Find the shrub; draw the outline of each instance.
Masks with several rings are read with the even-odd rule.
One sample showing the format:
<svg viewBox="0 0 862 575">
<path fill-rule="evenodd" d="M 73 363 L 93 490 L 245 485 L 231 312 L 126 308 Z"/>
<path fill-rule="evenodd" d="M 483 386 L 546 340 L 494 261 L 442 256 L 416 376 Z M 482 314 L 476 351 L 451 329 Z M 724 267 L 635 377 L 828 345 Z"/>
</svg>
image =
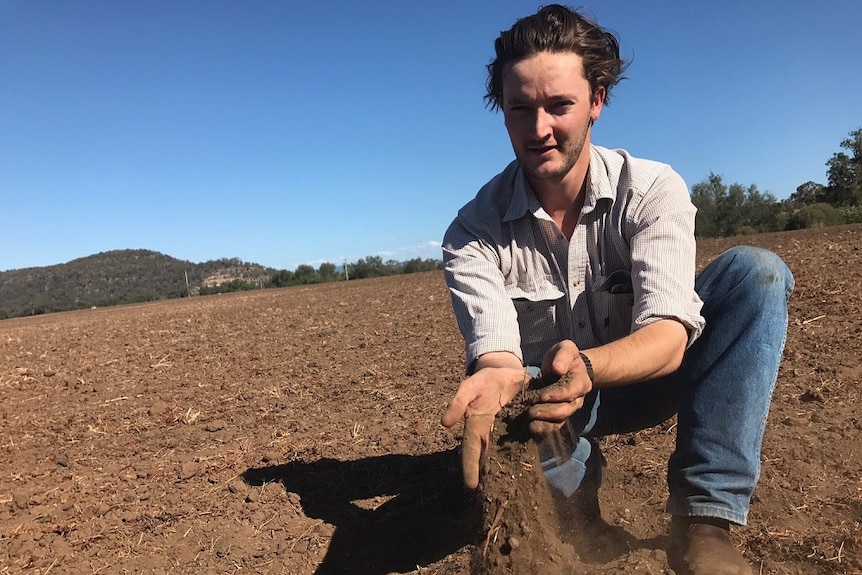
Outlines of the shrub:
<svg viewBox="0 0 862 575">
<path fill-rule="evenodd" d="M 837 209 L 838 213 L 842 216 L 844 223 L 862 223 L 862 206 L 858 205 L 853 206 L 846 206 Z"/>
<path fill-rule="evenodd" d="M 842 216 L 832 205 L 825 203 L 817 203 L 801 207 L 792 214 L 787 223 L 787 229 L 800 229 L 831 226 L 840 224 L 845 222 Z"/>
</svg>

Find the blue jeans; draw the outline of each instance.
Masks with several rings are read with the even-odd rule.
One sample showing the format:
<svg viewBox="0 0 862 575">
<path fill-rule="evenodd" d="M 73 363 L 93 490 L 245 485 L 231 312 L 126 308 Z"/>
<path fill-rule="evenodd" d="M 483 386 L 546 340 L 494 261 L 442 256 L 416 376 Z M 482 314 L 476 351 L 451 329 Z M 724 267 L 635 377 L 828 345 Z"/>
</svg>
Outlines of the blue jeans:
<svg viewBox="0 0 862 575">
<path fill-rule="evenodd" d="M 746 524 L 751 495 L 759 478 L 761 445 L 769 408 L 787 333 L 787 302 L 794 284 L 791 272 L 780 258 L 767 250 L 745 246 L 729 249 L 708 265 L 696 279 L 695 288 L 704 303 L 702 313 L 707 323 L 703 333 L 685 353 L 681 367 L 671 375 L 647 382 L 593 391 L 587 397 L 583 408 L 571 417 L 571 423 L 576 435 L 592 437 L 631 432 L 654 426 L 678 414 L 676 448 L 669 461 L 667 477 L 670 495 L 666 509 L 673 515 L 723 518 L 737 524 Z M 584 461 L 589 452 L 582 437 L 573 459 Z"/>
</svg>

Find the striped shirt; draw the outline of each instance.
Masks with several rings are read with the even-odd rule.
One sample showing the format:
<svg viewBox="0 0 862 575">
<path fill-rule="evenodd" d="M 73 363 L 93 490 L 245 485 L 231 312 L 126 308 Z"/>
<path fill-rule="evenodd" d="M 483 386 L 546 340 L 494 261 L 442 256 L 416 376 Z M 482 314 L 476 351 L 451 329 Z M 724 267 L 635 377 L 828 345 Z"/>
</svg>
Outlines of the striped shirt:
<svg viewBox="0 0 862 575">
<path fill-rule="evenodd" d="M 511 351 L 526 365 L 540 365 L 545 353 L 558 341 L 570 339 L 582 350 L 617 340 L 648 324 L 663 318 L 674 318 L 687 327 L 690 345 L 703 330 L 702 303 L 694 290 L 695 262 L 694 218 L 696 212 L 683 179 L 667 165 L 630 156 L 627 152 L 592 146 L 583 214 L 569 241 L 539 204 L 518 164 L 514 162 L 483 187 L 473 199 L 461 209 L 445 234 L 443 245 L 446 279 L 458 323 L 465 341 L 468 370 L 480 355 L 496 351 Z"/>
</svg>

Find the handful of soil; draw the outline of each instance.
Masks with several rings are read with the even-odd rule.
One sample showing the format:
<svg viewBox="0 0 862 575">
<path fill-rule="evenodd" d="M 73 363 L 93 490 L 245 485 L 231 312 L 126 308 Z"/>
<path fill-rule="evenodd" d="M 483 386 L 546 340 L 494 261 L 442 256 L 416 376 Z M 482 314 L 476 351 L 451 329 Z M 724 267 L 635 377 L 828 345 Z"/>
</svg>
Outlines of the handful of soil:
<svg viewBox="0 0 862 575">
<path fill-rule="evenodd" d="M 551 575 L 570 574 L 572 566 L 579 562 L 575 549 L 561 539 L 559 522 L 551 489 L 544 477 L 537 442 L 529 435 L 527 410 L 539 400 L 540 389 L 547 384 L 534 378 L 524 391 L 512 400 L 501 412 L 491 435 L 484 472 L 481 482 L 484 541 L 477 547 L 473 572 L 494 574 L 509 573 L 541 573 Z M 548 449 L 561 458 L 569 458 L 571 447 L 564 438 L 555 434 L 543 439 L 543 454 Z"/>
</svg>

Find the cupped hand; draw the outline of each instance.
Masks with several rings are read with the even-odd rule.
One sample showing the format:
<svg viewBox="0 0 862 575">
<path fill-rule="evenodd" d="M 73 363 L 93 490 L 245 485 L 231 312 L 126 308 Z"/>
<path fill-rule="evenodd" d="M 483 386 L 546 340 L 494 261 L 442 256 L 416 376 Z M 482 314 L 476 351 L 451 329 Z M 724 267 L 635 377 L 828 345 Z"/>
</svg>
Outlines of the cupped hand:
<svg viewBox="0 0 862 575">
<path fill-rule="evenodd" d="M 530 426 L 531 433 L 538 435 L 546 434 L 560 428 L 567 419 L 583 406 L 585 396 L 591 391 L 593 386 L 577 346 L 571 341 L 566 340 L 557 344 L 546 354 L 542 366 L 542 372 L 546 378 L 559 380 L 545 389 L 540 395 L 540 403 L 533 405 L 528 412 L 531 419 Z"/>
<path fill-rule="evenodd" d="M 484 367 L 462 382 L 442 415 L 441 422 L 445 427 L 451 427 L 463 418 L 465 423 L 462 444 L 462 463 L 465 487 L 472 489 L 478 487 L 480 471 L 483 465 L 491 431 L 497 414 L 522 388 L 530 380 L 522 368 L 508 367 Z"/>
</svg>

